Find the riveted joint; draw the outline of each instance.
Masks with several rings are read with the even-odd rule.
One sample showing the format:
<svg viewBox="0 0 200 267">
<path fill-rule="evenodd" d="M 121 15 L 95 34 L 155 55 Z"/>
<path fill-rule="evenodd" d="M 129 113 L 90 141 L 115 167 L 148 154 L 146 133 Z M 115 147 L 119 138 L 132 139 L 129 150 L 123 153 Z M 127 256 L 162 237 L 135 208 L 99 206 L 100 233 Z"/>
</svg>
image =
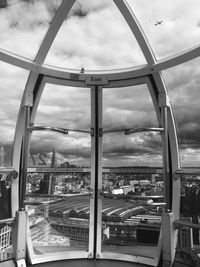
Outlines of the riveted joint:
<svg viewBox="0 0 200 267">
<path fill-rule="evenodd" d="M 167 94 L 159 94 L 158 103 L 159 103 L 159 107 L 169 107 L 170 106 L 170 102 L 169 97 Z"/>
</svg>

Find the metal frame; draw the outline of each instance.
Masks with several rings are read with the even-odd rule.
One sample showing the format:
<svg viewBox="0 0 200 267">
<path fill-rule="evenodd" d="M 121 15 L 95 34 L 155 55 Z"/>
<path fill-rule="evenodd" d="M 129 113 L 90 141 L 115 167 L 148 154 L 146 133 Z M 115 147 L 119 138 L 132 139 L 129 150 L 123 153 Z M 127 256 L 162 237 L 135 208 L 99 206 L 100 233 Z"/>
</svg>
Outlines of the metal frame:
<svg viewBox="0 0 200 267">
<path fill-rule="evenodd" d="M 165 86 L 160 72 L 165 69 L 181 64 L 200 56 L 200 45 L 194 47 L 180 53 L 156 62 L 155 57 L 146 37 L 140 25 L 132 11 L 125 0 L 113 0 L 129 26 L 139 45 L 148 64 L 139 67 L 119 70 L 107 71 L 86 71 L 80 74 L 80 70 L 61 69 L 47 66 L 43 64 L 56 35 L 62 24 L 76 0 L 64 0 L 58 10 L 50 26 L 34 61 L 29 60 L 4 50 L 0 49 L 0 60 L 30 71 L 19 112 L 15 135 L 12 162 L 12 166 L 19 174 L 21 181 L 24 181 L 21 190 L 24 196 L 25 189 L 24 184 L 26 177 L 26 168 L 20 169 L 20 156 L 22 152 L 25 156 L 29 141 L 24 137 L 30 135 L 26 133 L 27 119 L 29 123 L 33 123 L 38 104 L 44 87 L 46 83 L 51 83 L 71 86 L 90 87 L 92 81 L 98 81 L 91 86 L 92 98 L 92 110 L 95 111 L 95 90 L 102 91 L 102 87 L 107 88 L 146 83 L 150 92 L 161 128 L 165 129 L 163 140 L 164 147 L 163 151 L 166 181 L 165 179 L 166 187 L 167 208 L 165 216 L 168 218 L 165 221 L 171 232 L 171 235 L 162 246 L 165 250 L 163 256 L 164 260 L 172 264 L 174 257 L 174 249 L 177 238 L 177 230 L 173 227 L 173 223 L 179 220 L 180 201 L 180 179 L 174 174 L 176 170 L 180 168 L 177 137 L 174 120 L 170 103 L 166 99 L 168 98 Z M 98 100 L 99 107 L 98 114 L 98 125 L 94 123 L 96 118 L 92 117 L 92 127 L 94 127 L 94 137 L 92 137 L 92 154 L 95 159 L 94 166 L 99 166 L 92 169 L 93 177 L 99 177 L 98 182 L 93 184 L 95 200 L 91 198 L 91 213 L 95 214 L 95 205 L 101 206 L 101 201 L 99 193 L 101 189 L 101 157 L 102 153 L 101 149 L 101 136 L 99 136 L 99 128 L 101 128 L 101 101 Z M 23 211 L 23 206 L 22 201 L 19 201 L 19 177 L 12 182 L 12 217 L 15 213 L 20 207 Z M 91 244 L 88 251 L 92 258 L 95 257 L 94 252 L 101 257 L 111 259 L 117 259 L 115 254 L 100 254 L 100 236 L 94 248 Z M 155 261 L 140 257 L 133 257 L 128 255 L 124 255 L 123 259 L 152 265 L 156 263 L 159 258 L 159 250 Z M 95 233 L 94 232 L 94 228 L 90 226 L 90 244 L 95 240 L 94 233 L 100 235 L 101 221 L 101 216 L 99 212 L 96 214 L 97 222 Z M 33 263 L 55 260 L 53 256 L 47 256 L 42 255 L 42 259 L 38 258 L 33 258 Z M 88 257 L 87 253 L 79 254 L 70 252 L 71 258 Z M 57 254 L 56 259 L 63 259 L 70 258 L 66 255 Z M 95 222 L 91 215 L 90 224 L 94 226 Z M 167 245 L 174 248 L 170 251 L 167 251 Z M 159 246 L 161 249 L 161 241 L 159 241 Z M 23 162 L 27 161 L 24 156 Z M 165 254 L 169 252 L 169 257 Z"/>
<path fill-rule="evenodd" d="M 102 200 L 100 194 L 102 187 L 102 136 L 101 132 L 102 126 L 102 88 L 98 86 L 91 87 L 91 126 L 94 131 L 94 135 L 91 136 L 91 150 L 92 148 L 91 155 L 91 187 L 93 191 L 93 195 L 91 200 L 90 225 L 90 235 L 89 239 L 91 242 L 89 245 L 89 258 L 97 258 L 101 250 L 101 221 L 102 213 L 101 215 L 102 205 Z"/>
</svg>

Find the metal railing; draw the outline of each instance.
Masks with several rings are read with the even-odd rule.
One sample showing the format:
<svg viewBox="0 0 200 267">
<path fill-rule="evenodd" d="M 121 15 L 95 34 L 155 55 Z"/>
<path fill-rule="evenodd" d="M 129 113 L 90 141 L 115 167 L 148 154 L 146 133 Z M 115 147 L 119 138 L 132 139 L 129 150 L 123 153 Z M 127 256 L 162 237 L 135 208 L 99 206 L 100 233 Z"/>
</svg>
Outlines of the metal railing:
<svg viewBox="0 0 200 267">
<path fill-rule="evenodd" d="M 15 222 L 14 218 L 10 218 L 8 219 L 0 220 L 0 262 L 12 259 L 14 258 L 14 247 L 13 240 L 14 226 L 14 222 Z"/>
</svg>

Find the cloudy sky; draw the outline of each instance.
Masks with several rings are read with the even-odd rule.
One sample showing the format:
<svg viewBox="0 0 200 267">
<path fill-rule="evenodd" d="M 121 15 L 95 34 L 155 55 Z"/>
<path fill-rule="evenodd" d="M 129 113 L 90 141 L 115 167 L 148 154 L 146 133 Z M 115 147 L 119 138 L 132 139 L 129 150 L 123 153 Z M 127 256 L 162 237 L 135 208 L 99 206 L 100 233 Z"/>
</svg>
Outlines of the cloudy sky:
<svg viewBox="0 0 200 267">
<path fill-rule="evenodd" d="M 116 69 L 130 67 L 145 64 L 145 60 L 135 39 L 112 0 L 77 0 L 68 17 L 64 22 L 54 42 L 44 64 L 79 69 L 83 67 L 89 70 Z M 127 0 L 132 8 L 147 36 L 157 59 L 179 52 L 199 43 L 200 37 L 200 21 L 199 12 L 200 2 L 196 0 L 180 0 L 172 1 L 156 0 L 152 1 L 146 0 Z M 172 103 L 178 130 L 181 160 L 182 166 L 199 166 L 200 160 L 200 126 L 199 111 L 200 81 L 199 74 L 200 66 L 199 58 L 180 66 L 164 71 L 163 75 Z M 7 8 L 0 9 L 0 47 L 31 59 L 35 57 L 39 47 L 53 17 L 61 1 L 46 0 L 34 0 L 28 1 L 8 0 Z M 51 85 L 46 85 L 41 100 L 36 117 L 36 124 L 41 124 L 79 129 L 90 129 L 90 90 L 86 88 L 74 88 Z M 113 89 L 105 89 L 103 95 L 103 128 L 157 126 L 155 113 L 146 85 Z M 127 136 L 120 133 L 103 135 L 104 166 L 117 165 L 148 165 L 153 166 L 162 164 L 160 135 L 147 133 Z M 0 143 L 5 149 L 5 161 L 8 166 L 10 157 L 18 109 L 29 72 L 25 71 L 0 62 L 1 71 L 0 76 L 0 88 L 1 92 L 0 105 L 0 118 L 1 122 Z M 90 136 L 86 134 L 71 133 L 67 136 L 39 132 L 34 134 L 32 138 L 31 151 L 36 164 L 43 164 L 44 160 L 49 165 L 51 155 L 54 148 L 56 149 L 58 161 L 63 162 L 68 161 L 73 164 L 84 165 L 90 165 Z M 155 25 L 160 20 L 161 24 Z"/>
</svg>

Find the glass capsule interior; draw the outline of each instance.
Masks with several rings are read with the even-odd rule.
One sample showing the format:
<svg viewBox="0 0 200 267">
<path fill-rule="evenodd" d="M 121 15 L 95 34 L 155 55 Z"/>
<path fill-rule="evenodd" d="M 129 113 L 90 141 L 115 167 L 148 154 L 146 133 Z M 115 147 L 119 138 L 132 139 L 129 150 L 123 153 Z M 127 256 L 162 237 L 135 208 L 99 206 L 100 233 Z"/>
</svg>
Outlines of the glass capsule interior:
<svg viewBox="0 0 200 267">
<path fill-rule="evenodd" d="M 69 259 L 99 259 L 103 267 L 104 260 L 140 264 L 147 266 L 166 266 L 163 264 L 178 264 L 186 259 L 188 267 L 192 260 L 198 262 L 200 253 L 199 224 L 199 179 L 200 175 L 199 162 L 199 61 L 200 49 L 199 45 L 200 25 L 197 11 L 199 6 L 198 1 L 181 1 L 164 3 L 157 1 L 150 3 L 146 1 L 104 0 L 100 2 L 96 0 L 45 1 L 41 0 L 21 1 L 8 0 L 0 2 L 0 63 L 1 67 L 0 80 L 0 128 L 0 266 L 11 260 L 18 263 L 21 258 L 30 265 L 61 260 L 70 263 Z"/>
</svg>

